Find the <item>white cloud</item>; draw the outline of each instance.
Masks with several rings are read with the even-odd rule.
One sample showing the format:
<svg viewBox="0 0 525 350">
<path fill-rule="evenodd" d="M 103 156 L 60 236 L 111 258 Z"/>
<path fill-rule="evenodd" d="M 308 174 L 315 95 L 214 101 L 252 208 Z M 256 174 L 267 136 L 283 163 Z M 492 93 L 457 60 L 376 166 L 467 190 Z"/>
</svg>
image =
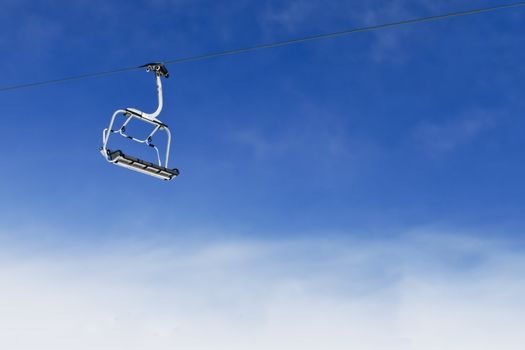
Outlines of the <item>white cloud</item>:
<svg viewBox="0 0 525 350">
<path fill-rule="evenodd" d="M 435 2 L 427 0 L 414 2 L 410 0 L 394 0 L 386 2 L 370 1 L 365 2 L 345 1 L 334 1 L 330 2 L 315 0 L 290 2 L 270 4 L 258 15 L 261 31 L 268 40 L 277 40 L 286 37 L 295 37 L 350 29 L 367 26 L 371 26 L 442 13 L 447 9 L 454 8 L 454 3 L 448 1 Z M 357 35 L 367 40 L 367 45 L 360 48 L 360 52 L 340 50 L 341 56 L 347 51 L 348 55 L 355 58 L 357 54 L 377 64 L 407 64 L 410 60 L 410 54 L 417 39 L 426 42 L 432 39 L 431 33 L 427 30 L 433 26 L 423 26 L 415 29 L 414 25 L 392 29 L 375 31 L 371 33 Z M 326 54 L 326 46 L 319 46 L 313 45 L 309 48 L 315 51 L 317 47 Z M 335 44 L 345 48 L 345 41 L 331 41 Z"/>
<path fill-rule="evenodd" d="M 238 127 L 225 135 L 228 141 L 235 142 L 258 158 L 279 157 L 285 155 L 292 155 L 294 159 L 305 157 L 316 160 L 316 165 L 322 160 L 330 162 L 343 160 L 347 161 L 366 153 L 367 155 L 375 150 L 371 142 L 348 134 L 345 123 L 349 116 L 329 112 L 311 104 L 299 91 L 291 92 L 300 99 L 298 113 L 301 117 L 296 120 L 289 121 L 276 129 L 273 129 L 271 133 L 260 128 L 250 127 Z"/>
<path fill-rule="evenodd" d="M 272 7 L 267 7 L 265 11 L 261 15 L 261 27 L 267 32 L 271 32 L 275 31 L 275 25 L 279 29 L 283 28 L 290 33 L 295 33 L 300 26 L 304 25 L 307 20 L 310 19 L 319 5 L 319 3 L 303 1 L 289 1 L 288 3 L 284 4 L 278 8 Z M 269 26 L 272 29 L 268 29 Z"/>
<path fill-rule="evenodd" d="M 415 128 L 413 135 L 415 140 L 429 149 L 433 151 L 454 151 L 458 147 L 472 142 L 481 135 L 497 125 L 496 120 L 501 118 L 501 113 L 497 112 L 480 110 L 472 110 L 456 116 L 453 120 L 448 120 L 441 122 L 424 121 Z"/>
<path fill-rule="evenodd" d="M 525 319 L 525 310 L 522 296 L 525 291 L 524 255 L 499 242 L 457 235 L 417 232 L 400 239 L 362 240 L 338 238 L 261 241 L 217 241 L 195 245 L 181 242 L 114 244 L 103 248 L 79 250 L 69 253 L 46 253 L 33 258 L 23 248 L 5 245 L 0 250 L 0 348 L 5 349 L 203 349 L 460 349 L 521 349 L 525 338 L 520 326 Z"/>
</svg>

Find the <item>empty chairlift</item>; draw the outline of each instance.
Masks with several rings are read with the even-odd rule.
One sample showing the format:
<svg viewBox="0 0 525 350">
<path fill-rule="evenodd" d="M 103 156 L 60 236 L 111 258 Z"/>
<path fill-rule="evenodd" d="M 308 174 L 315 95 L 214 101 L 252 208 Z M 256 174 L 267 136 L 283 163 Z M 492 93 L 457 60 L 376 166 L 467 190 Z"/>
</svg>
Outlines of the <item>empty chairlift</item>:
<svg viewBox="0 0 525 350">
<path fill-rule="evenodd" d="M 103 130 L 103 141 L 101 149 L 101 153 L 106 160 L 111 163 L 119 166 L 165 180 L 171 180 L 180 174 L 178 169 L 168 167 L 171 141 L 171 133 L 167 125 L 162 122 L 157 118 L 163 107 L 162 78 L 168 78 L 169 74 L 164 65 L 159 63 L 145 64 L 146 71 L 154 73 L 156 79 L 158 99 L 158 106 L 156 111 L 150 114 L 146 113 L 134 108 L 119 109 L 113 114 L 108 127 Z M 120 150 L 110 150 L 108 147 L 108 142 L 112 134 L 120 136 L 147 146 L 154 150 L 156 154 L 157 163 L 149 162 L 126 154 Z M 131 136 L 126 133 L 126 126 L 133 120 L 137 120 L 151 125 L 152 130 L 146 138 L 141 139 Z M 158 132 L 165 132 L 167 135 L 167 142 L 164 157 L 162 157 L 158 147 L 152 143 L 153 137 Z M 115 120 L 120 114 L 124 117 L 123 122 L 119 128 L 115 128 Z"/>
</svg>

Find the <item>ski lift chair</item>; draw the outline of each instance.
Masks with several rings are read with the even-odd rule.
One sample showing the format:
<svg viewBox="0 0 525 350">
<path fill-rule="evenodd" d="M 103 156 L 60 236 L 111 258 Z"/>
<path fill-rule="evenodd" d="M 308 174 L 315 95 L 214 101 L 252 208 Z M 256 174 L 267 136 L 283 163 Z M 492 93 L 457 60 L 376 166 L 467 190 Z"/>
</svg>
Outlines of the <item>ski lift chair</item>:
<svg viewBox="0 0 525 350">
<path fill-rule="evenodd" d="M 150 114 L 146 113 L 134 108 L 119 109 L 113 115 L 107 128 L 103 130 L 103 143 L 101 149 L 101 153 L 106 160 L 111 163 L 122 167 L 164 180 L 171 180 L 179 175 L 179 170 L 175 168 L 172 169 L 168 167 L 171 139 L 171 133 L 167 125 L 162 122 L 157 118 L 161 111 L 163 106 L 163 98 L 161 77 L 168 78 L 169 74 L 164 65 L 160 63 L 153 63 L 142 66 L 148 72 L 154 72 L 156 80 L 158 99 L 158 106 L 156 111 Z M 149 162 L 126 154 L 120 150 L 109 150 L 108 145 L 109 137 L 114 134 L 117 134 L 133 141 L 146 145 L 153 149 L 156 153 L 157 163 Z M 141 139 L 131 136 L 126 133 L 126 126 L 134 119 L 151 125 L 153 129 L 145 139 Z M 159 148 L 152 143 L 153 136 L 160 131 L 167 133 L 167 143 L 164 160 L 161 159 Z M 118 129 L 113 126 L 118 115 L 122 115 L 125 119 L 123 123 Z"/>
</svg>

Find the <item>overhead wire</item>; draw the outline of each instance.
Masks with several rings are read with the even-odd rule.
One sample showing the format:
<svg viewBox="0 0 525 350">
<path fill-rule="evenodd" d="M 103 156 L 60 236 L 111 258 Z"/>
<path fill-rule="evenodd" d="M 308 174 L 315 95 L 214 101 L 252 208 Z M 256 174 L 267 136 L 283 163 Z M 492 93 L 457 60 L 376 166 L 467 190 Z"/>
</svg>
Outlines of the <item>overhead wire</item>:
<svg viewBox="0 0 525 350">
<path fill-rule="evenodd" d="M 338 37 L 361 33 L 381 30 L 410 25 L 473 15 L 520 7 L 525 7 L 525 1 L 475 9 L 417 18 L 387 23 L 356 28 L 340 31 L 320 34 L 280 41 L 255 45 L 237 49 L 221 51 L 216 51 L 199 55 L 185 57 L 161 62 L 166 65 L 170 65 L 186 63 L 250 52 L 259 50 L 279 47 L 313 41 Z M 120 68 L 71 76 L 57 79 L 53 79 L 10 86 L 0 87 L 0 92 L 15 90 L 60 83 L 70 81 L 79 80 L 110 75 L 142 69 L 142 66 Z"/>
</svg>

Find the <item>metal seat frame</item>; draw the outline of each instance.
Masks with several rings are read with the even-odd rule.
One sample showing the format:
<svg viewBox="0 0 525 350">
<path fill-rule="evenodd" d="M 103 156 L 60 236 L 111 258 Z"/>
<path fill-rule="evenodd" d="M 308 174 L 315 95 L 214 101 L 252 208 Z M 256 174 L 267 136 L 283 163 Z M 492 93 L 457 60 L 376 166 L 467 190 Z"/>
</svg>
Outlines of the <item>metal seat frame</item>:
<svg viewBox="0 0 525 350">
<path fill-rule="evenodd" d="M 161 77 L 169 77 L 169 73 L 163 65 L 159 63 L 153 63 L 144 66 L 148 72 L 154 72 L 155 74 L 157 88 L 158 106 L 154 113 L 146 113 L 134 108 L 118 109 L 112 116 L 108 127 L 103 130 L 101 153 L 106 160 L 113 164 L 122 166 L 132 170 L 169 180 L 178 175 L 178 169 L 171 169 L 172 176 L 165 177 L 157 175 L 165 173 L 168 168 L 171 140 L 171 133 L 167 125 L 157 118 L 163 107 L 163 97 Z M 118 152 L 108 149 L 108 142 L 112 134 L 116 134 L 136 142 L 147 145 L 155 150 L 157 156 L 158 168 L 158 173 L 156 173 L 132 166 L 128 164 L 141 164 L 141 162 L 134 163 L 119 162 L 118 158 L 112 157 L 112 153 Z M 140 139 L 126 134 L 126 126 L 134 119 L 150 124 L 155 127 L 145 139 Z M 160 131 L 164 131 L 167 135 L 167 143 L 164 161 L 162 161 L 158 147 L 151 143 L 154 135 Z M 121 114 L 125 119 L 122 125 L 118 129 L 114 129 L 115 119 Z M 125 155 L 119 150 L 123 158 Z M 130 157 L 133 160 L 138 158 Z M 149 162 L 143 162 L 150 164 Z"/>
</svg>

